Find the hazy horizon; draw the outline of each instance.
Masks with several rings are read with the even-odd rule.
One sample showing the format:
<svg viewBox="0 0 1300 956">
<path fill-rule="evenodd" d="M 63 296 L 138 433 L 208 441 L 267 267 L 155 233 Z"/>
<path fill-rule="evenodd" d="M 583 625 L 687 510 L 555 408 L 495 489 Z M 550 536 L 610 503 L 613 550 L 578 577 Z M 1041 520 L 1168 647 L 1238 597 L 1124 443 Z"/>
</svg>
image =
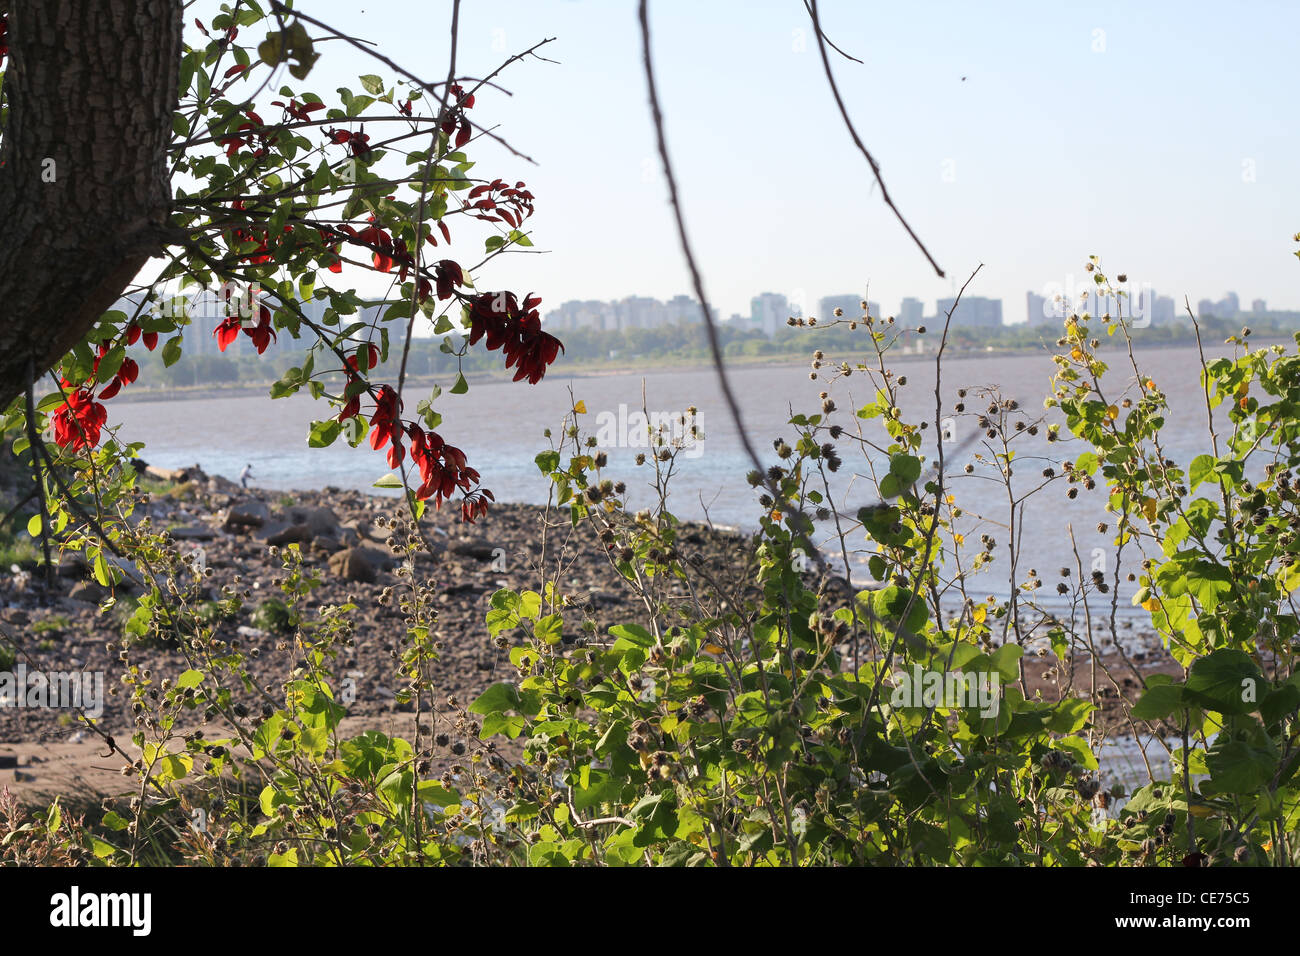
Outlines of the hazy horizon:
<svg viewBox="0 0 1300 956">
<path fill-rule="evenodd" d="M 831 55 L 853 121 L 880 163 L 891 194 L 949 276 L 939 280 L 883 203 L 835 108 L 802 3 L 754 2 L 739 6 L 652 2 L 652 38 L 670 149 L 710 300 L 722 317 L 749 312 L 749 297 L 768 290 L 811 304 L 827 294 L 862 294 L 892 311 L 906 295 L 929 303 L 952 294 L 981 261 L 985 266 L 968 293 L 1003 300 L 1010 325 L 1025 319 L 1025 292 L 1082 278 L 1087 255 L 1177 301 L 1219 298 L 1228 290 L 1277 310 L 1298 309 L 1291 238 L 1300 226 L 1300 187 L 1289 174 L 1298 134 L 1277 119 L 1292 114 L 1286 71 L 1300 10 L 1273 2 L 1232 6 L 1104 3 L 1071 10 L 1010 3 L 993 11 L 943 3 L 894 9 L 825 2 L 820 6 L 827 35 L 866 66 Z M 484 270 L 485 282 L 542 295 L 544 311 L 571 299 L 667 298 L 691 289 L 672 227 L 646 103 L 635 2 L 501 2 L 462 5 L 458 72 L 481 76 L 546 36 L 557 38 L 540 51 L 559 65 L 530 60 L 511 65 L 497 80 L 514 94 L 481 91 L 475 117 L 539 163 L 535 167 L 484 140 L 472 145 L 478 172 L 526 181 L 538 198 L 533 240 L 547 253 L 494 262 Z M 445 69 L 450 1 L 414 8 L 389 0 L 364 4 L 316 0 L 312 14 L 371 41 L 416 73 Z M 323 92 L 385 67 L 343 44 L 333 44 L 301 88 Z M 463 227 L 452 251 L 476 262 L 482 239 Z"/>
</svg>

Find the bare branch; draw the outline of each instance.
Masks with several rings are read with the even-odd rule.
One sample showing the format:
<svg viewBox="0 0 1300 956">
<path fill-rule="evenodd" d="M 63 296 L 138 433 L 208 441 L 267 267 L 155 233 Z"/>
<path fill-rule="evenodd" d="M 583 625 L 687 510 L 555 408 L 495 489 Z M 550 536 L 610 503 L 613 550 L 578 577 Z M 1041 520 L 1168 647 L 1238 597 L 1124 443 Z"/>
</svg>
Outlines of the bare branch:
<svg viewBox="0 0 1300 956">
<path fill-rule="evenodd" d="M 827 42 L 821 29 L 817 8 L 817 0 L 808 0 L 811 14 L 826 75 L 837 105 L 848 130 L 855 144 L 865 157 L 881 190 L 883 200 L 892 211 L 935 270 L 942 279 L 946 275 L 889 196 L 878 163 L 862 142 L 850 118 L 833 75 L 826 47 Z"/>
</svg>

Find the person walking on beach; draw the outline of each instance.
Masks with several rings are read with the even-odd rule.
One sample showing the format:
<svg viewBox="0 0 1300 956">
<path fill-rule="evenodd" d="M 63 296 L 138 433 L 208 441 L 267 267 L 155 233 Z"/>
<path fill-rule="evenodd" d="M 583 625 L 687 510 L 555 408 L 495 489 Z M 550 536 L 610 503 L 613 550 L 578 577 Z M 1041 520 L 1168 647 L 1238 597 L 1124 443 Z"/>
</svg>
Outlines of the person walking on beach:
<svg viewBox="0 0 1300 956">
<path fill-rule="evenodd" d="M 245 489 L 247 489 L 249 480 L 252 475 L 252 468 L 251 463 L 247 463 L 241 471 L 239 475 L 241 486 Z"/>
</svg>

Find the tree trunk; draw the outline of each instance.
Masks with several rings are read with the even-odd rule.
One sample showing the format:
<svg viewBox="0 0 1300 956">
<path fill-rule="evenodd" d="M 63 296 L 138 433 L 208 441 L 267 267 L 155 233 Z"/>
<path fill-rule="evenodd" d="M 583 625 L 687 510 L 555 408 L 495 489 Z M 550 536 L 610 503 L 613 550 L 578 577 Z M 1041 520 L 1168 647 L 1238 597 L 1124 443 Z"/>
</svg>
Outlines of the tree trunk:
<svg viewBox="0 0 1300 956">
<path fill-rule="evenodd" d="M 153 255 L 160 253 L 171 196 L 167 156 L 176 104 L 182 29 L 182 0 L 8 0 L 10 54 L 3 82 L 9 109 L 0 158 L 0 410 L 34 379 L 53 366 L 94 324 Z"/>
</svg>

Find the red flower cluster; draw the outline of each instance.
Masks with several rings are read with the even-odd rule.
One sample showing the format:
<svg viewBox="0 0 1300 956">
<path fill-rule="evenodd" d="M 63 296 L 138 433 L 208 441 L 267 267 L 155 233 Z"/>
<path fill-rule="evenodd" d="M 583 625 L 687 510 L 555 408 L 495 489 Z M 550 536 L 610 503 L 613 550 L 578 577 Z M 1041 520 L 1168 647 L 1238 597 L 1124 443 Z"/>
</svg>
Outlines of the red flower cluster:
<svg viewBox="0 0 1300 956">
<path fill-rule="evenodd" d="M 459 489 L 465 493 L 462 509 L 462 520 L 470 523 L 488 512 L 489 502 L 496 500 L 490 491 L 476 488 L 480 481 L 479 472 L 467 466 L 464 452 L 446 443 L 436 432 L 426 430 L 413 422 L 402 422 L 399 396 L 389 385 L 381 385 L 376 395 L 375 410 L 370 422 L 370 445 L 375 450 L 387 449 L 387 460 L 391 468 L 398 469 L 405 457 L 405 442 L 409 441 L 412 461 L 420 471 L 421 483 L 414 493 L 419 500 L 433 499 L 438 508 Z M 348 356 L 345 368 L 349 391 L 353 391 L 360 380 L 358 373 L 359 363 L 373 367 L 379 359 L 374 345 L 364 345 L 355 356 Z M 341 422 L 360 413 L 360 392 L 347 399 L 339 417 Z"/>
<path fill-rule="evenodd" d="M 145 346 L 149 351 L 153 351 L 157 347 L 158 337 L 158 332 L 143 332 L 137 323 L 131 322 L 127 327 L 125 331 L 126 345 L 133 345 L 142 339 Z"/>
<path fill-rule="evenodd" d="M 534 214 L 533 194 L 525 188 L 525 183 L 519 180 L 514 187 L 509 187 L 499 178 L 489 183 L 479 185 L 470 190 L 466 199 L 471 201 L 469 208 L 476 210 L 475 217 L 490 222 L 505 222 L 513 228 L 518 228 L 526 218 Z"/>
<path fill-rule="evenodd" d="M 534 385 L 542 379 L 548 366 L 553 363 L 564 347 L 557 338 L 542 330 L 537 307 L 542 300 L 538 297 L 527 296 L 521 308 L 513 292 L 481 293 L 469 299 L 468 306 L 470 326 L 469 345 L 473 345 L 485 337 L 488 350 L 503 349 L 507 368 L 518 366 L 513 381 L 526 379 Z"/>
<path fill-rule="evenodd" d="M 277 336 L 272 326 L 272 314 L 268 306 L 259 304 L 257 310 L 257 321 L 246 323 L 239 314 L 229 315 L 213 330 L 220 351 L 224 352 L 237 338 L 241 329 L 250 337 L 259 355 L 264 353 L 271 341 L 276 340 Z M 230 291 L 226 290 L 226 298 L 230 298 Z"/>
<path fill-rule="evenodd" d="M 358 349 L 354 355 L 347 357 L 344 370 L 346 377 L 345 395 L 346 401 L 337 418 L 340 423 L 358 415 L 360 411 L 360 393 L 364 391 L 363 380 L 359 377 L 360 365 L 364 363 L 368 372 L 378 364 L 380 356 L 379 349 L 375 345 L 367 343 Z"/>
<path fill-rule="evenodd" d="M 472 126 L 463 111 L 474 107 L 475 97 L 471 94 L 467 95 L 460 85 L 454 83 L 448 88 L 451 99 L 444 112 L 440 126 L 443 132 L 449 136 L 456 131 L 455 145 L 457 149 L 463 147 L 472 136 Z"/>
<path fill-rule="evenodd" d="M 452 260 L 446 259 L 439 261 L 434 267 L 437 291 L 437 295 L 440 300 L 448 299 L 453 295 L 454 287 L 464 285 L 464 274 L 459 264 Z"/>
<path fill-rule="evenodd" d="M 323 102 L 314 102 L 298 104 L 292 98 L 287 105 L 281 101 L 272 101 L 272 105 L 282 107 L 288 117 L 301 122 L 308 122 L 312 113 L 327 108 Z"/>
<path fill-rule="evenodd" d="M 397 394 L 389 385 L 382 385 L 377 395 L 375 412 L 371 420 L 370 444 L 373 449 L 380 450 L 391 442 L 388 453 L 388 460 L 390 467 L 395 469 L 399 467 L 404 457 L 404 450 L 401 443 L 403 428 L 400 418 L 400 402 Z"/>
<path fill-rule="evenodd" d="M 359 131 L 354 133 L 346 130 L 338 130 L 331 128 L 324 130 L 327 140 L 337 145 L 347 145 L 353 156 L 358 157 L 366 155 L 373 149 L 369 144 L 369 135 L 364 133 L 364 123 Z"/>
<path fill-rule="evenodd" d="M 242 148 L 246 147 L 252 149 L 253 158 L 264 158 L 268 152 L 268 142 L 264 129 L 265 124 L 257 113 L 250 109 L 245 111 L 246 121 L 238 125 L 231 136 L 219 140 L 219 145 L 225 147 L 227 157 L 231 158 Z M 258 143 L 254 149 L 254 139 Z"/>
<path fill-rule="evenodd" d="M 7 15 L 0 15 L 0 66 L 9 53 Z"/>
<path fill-rule="evenodd" d="M 100 399 L 105 401 L 110 399 L 116 395 L 124 385 L 130 384 L 137 379 L 139 372 L 138 364 L 132 359 L 128 357 L 123 359 L 123 361 L 119 369 L 101 391 L 99 395 Z M 98 370 L 99 359 L 97 359 L 95 365 Z"/>
<path fill-rule="evenodd" d="M 407 433 L 411 441 L 411 455 L 420 472 L 422 483 L 415 493 L 420 501 L 433 497 L 436 507 L 440 508 L 444 500 L 452 496 L 458 488 L 469 494 L 481 478 L 476 470 L 467 466 L 465 455 L 460 449 L 446 444 L 436 432 L 427 432 L 412 422 L 407 427 Z M 462 506 L 462 519 L 472 522 L 477 515 L 487 513 L 487 502 L 481 499 L 495 500 L 490 491 L 482 490 L 468 514 Z"/>
<path fill-rule="evenodd" d="M 102 428 L 106 421 L 106 407 L 94 399 L 93 390 L 84 386 L 73 390 L 53 415 L 54 441 L 62 447 L 77 450 L 98 445 Z M 72 388 L 71 384 L 65 378 L 61 383 L 66 388 Z"/>
</svg>

